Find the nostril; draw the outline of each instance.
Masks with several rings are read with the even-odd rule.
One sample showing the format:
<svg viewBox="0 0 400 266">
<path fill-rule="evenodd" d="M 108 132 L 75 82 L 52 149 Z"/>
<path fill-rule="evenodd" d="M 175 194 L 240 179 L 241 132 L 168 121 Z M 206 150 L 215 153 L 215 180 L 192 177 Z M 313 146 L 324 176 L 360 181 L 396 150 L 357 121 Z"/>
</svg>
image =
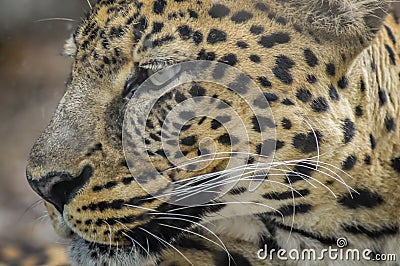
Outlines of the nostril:
<svg viewBox="0 0 400 266">
<path fill-rule="evenodd" d="M 49 202 L 53 204 L 60 213 L 63 213 L 64 205 L 69 203 L 74 197 L 79 190 L 88 182 L 90 178 L 93 174 L 93 169 L 90 165 L 86 165 L 82 170 L 81 174 L 75 177 L 68 173 L 63 172 L 55 173 L 49 173 L 44 177 L 37 180 L 32 180 L 28 178 L 28 180 L 32 188 L 44 199 Z"/>
</svg>

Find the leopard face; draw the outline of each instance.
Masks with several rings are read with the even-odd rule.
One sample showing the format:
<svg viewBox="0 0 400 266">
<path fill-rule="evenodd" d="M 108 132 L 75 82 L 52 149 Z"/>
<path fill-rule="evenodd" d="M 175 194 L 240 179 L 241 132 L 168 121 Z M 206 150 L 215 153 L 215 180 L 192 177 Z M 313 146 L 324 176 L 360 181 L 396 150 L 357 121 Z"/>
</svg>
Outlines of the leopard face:
<svg viewBox="0 0 400 266">
<path fill-rule="evenodd" d="M 69 255 L 73 265 L 138 265 L 166 263 L 169 252 L 178 252 L 177 245 L 184 249 L 182 265 L 199 257 L 199 263 L 208 259 L 218 266 L 215 254 L 208 249 L 202 250 L 201 256 L 192 255 L 201 248 L 185 247 L 185 237 L 199 231 L 207 235 L 206 223 L 218 223 L 217 235 L 227 238 L 234 251 L 247 244 L 257 247 L 265 242 L 284 248 L 289 231 L 297 236 L 289 241 L 292 246 L 306 247 L 311 243 L 319 248 L 334 243 L 339 236 L 346 235 L 351 247 L 373 247 L 375 251 L 391 251 L 398 238 L 400 152 L 398 148 L 399 133 L 396 123 L 399 116 L 398 70 L 398 27 L 393 16 L 388 15 L 385 1 L 274 1 L 227 0 L 179 1 L 175 0 L 125 1 L 98 1 L 66 44 L 66 52 L 75 59 L 66 91 L 50 123 L 32 148 L 27 169 L 28 180 L 35 191 L 44 199 L 55 229 L 60 235 L 70 238 Z M 197 62 L 207 80 L 179 82 L 191 73 L 186 62 Z M 232 181 L 226 174 L 232 159 L 240 157 L 233 166 L 243 171 Z M 235 223 L 247 223 L 255 231 L 246 235 L 239 229 L 226 232 Z M 207 197 L 198 204 L 181 205 L 176 201 L 186 197 Z M 235 257 L 257 266 L 257 260 L 237 251 Z M 159 91 L 162 86 L 171 86 L 168 91 Z M 214 254 L 210 258 L 203 254 L 206 250 Z M 146 88 L 146 82 L 157 89 Z M 253 88 L 260 93 L 253 97 Z"/>
</svg>

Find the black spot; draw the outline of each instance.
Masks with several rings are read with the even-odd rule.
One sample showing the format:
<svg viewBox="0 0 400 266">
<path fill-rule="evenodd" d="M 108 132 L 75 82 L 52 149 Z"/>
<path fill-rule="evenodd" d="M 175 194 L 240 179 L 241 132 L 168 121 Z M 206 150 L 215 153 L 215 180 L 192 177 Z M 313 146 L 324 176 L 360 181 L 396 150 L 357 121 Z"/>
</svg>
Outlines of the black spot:
<svg viewBox="0 0 400 266">
<path fill-rule="evenodd" d="M 213 52 L 208 52 L 203 49 L 199 52 L 198 56 L 198 60 L 206 60 L 211 61 L 215 60 L 216 56 L 217 55 Z"/>
<path fill-rule="evenodd" d="M 387 100 L 387 95 L 385 91 L 380 88 L 379 87 L 378 94 L 381 107 L 382 106 L 386 104 Z"/>
<path fill-rule="evenodd" d="M 385 44 L 385 47 L 387 51 L 389 54 L 390 61 L 392 65 L 396 65 L 396 56 L 393 50 L 389 45 Z"/>
<path fill-rule="evenodd" d="M 298 150 L 306 154 L 317 151 L 318 146 L 317 143 L 319 143 L 322 138 L 321 132 L 315 131 L 315 136 L 313 131 L 306 134 L 304 133 L 297 133 L 293 138 L 293 146 Z"/>
<path fill-rule="evenodd" d="M 258 76 L 258 80 L 263 87 L 271 87 L 272 85 L 270 81 L 265 77 L 264 76 L 260 76 L 259 78 Z"/>
<path fill-rule="evenodd" d="M 122 181 L 124 185 L 128 185 L 133 182 L 134 178 L 132 177 L 127 177 L 122 180 Z"/>
<path fill-rule="evenodd" d="M 278 100 L 278 96 L 276 94 L 272 93 L 264 93 L 264 95 L 268 102 L 273 102 Z"/>
<path fill-rule="evenodd" d="M 248 190 L 244 187 L 239 187 L 232 189 L 229 193 L 229 194 L 234 195 L 238 195 L 243 193 L 247 191 Z"/>
<path fill-rule="evenodd" d="M 371 165 L 371 156 L 367 155 L 366 155 L 364 159 L 364 163 L 367 165 Z"/>
<path fill-rule="evenodd" d="M 240 48 L 244 49 L 249 47 L 249 46 L 246 42 L 242 41 L 237 41 L 236 45 Z"/>
<path fill-rule="evenodd" d="M 327 101 L 324 97 L 319 97 L 315 99 L 314 99 L 311 105 L 311 108 L 316 112 L 325 112 L 329 109 L 329 105 Z"/>
<path fill-rule="evenodd" d="M 338 82 L 338 84 L 339 88 L 343 89 L 347 88 L 349 82 L 347 77 L 343 76 Z"/>
<path fill-rule="evenodd" d="M 257 35 L 261 34 L 264 30 L 265 29 L 261 26 L 256 25 L 252 25 L 250 29 L 250 32 L 255 35 Z"/>
<path fill-rule="evenodd" d="M 267 128 L 274 128 L 275 126 L 275 125 L 271 119 L 269 118 L 258 116 L 253 116 L 252 118 L 253 130 L 255 130 L 257 132 L 261 132 L 265 130 Z"/>
<path fill-rule="evenodd" d="M 180 140 L 180 143 L 185 146 L 193 146 L 197 141 L 197 137 L 193 135 L 194 136 L 189 136 L 184 138 Z"/>
<path fill-rule="evenodd" d="M 391 161 L 391 167 L 399 173 L 400 173 L 400 157 L 396 157 L 398 158 L 393 158 Z"/>
<path fill-rule="evenodd" d="M 283 118 L 281 123 L 283 128 L 288 130 L 292 128 L 292 123 L 289 119 L 285 118 Z"/>
<path fill-rule="evenodd" d="M 227 7 L 221 4 L 216 4 L 210 9 L 208 13 L 213 18 L 222 18 L 226 16 L 230 13 L 230 9 Z"/>
<path fill-rule="evenodd" d="M 111 181 L 109 182 L 104 185 L 105 190 L 106 189 L 110 189 L 116 186 L 117 184 L 117 182 L 113 181 Z"/>
<path fill-rule="evenodd" d="M 174 40 L 175 38 L 173 36 L 167 35 L 161 38 L 157 39 L 156 38 L 153 42 L 153 45 L 154 47 L 158 47 L 163 45 Z"/>
<path fill-rule="evenodd" d="M 231 17 L 231 19 L 232 21 L 239 24 L 239 23 L 243 23 L 251 19 L 253 16 L 252 14 L 246 11 L 240 11 L 236 13 Z"/>
<path fill-rule="evenodd" d="M 102 190 L 104 188 L 101 186 L 94 186 L 92 190 L 93 192 L 97 192 Z"/>
<path fill-rule="evenodd" d="M 178 91 L 177 93 L 176 91 L 175 97 L 175 101 L 178 103 L 180 103 L 186 100 L 187 98 L 184 94 Z"/>
<path fill-rule="evenodd" d="M 251 55 L 250 54 L 249 58 L 252 62 L 259 63 L 261 60 L 259 56 L 257 55 L 253 55 L 255 54 Z"/>
<path fill-rule="evenodd" d="M 222 144 L 226 146 L 231 146 L 231 139 L 228 133 L 226 133 L 222 135 L 218 138 L 218 141 Z"/>
<path fill-rule="evenodd" d="M 355 126 L 354 122 L 353 122 L 349 119 L 345 119 L 343 126 L 344 136 L 344 142 L 345 144 L 348 143 L 354 138 L 355 134 Z"/>
<path fill-rule="evenodd" d="M 269 107 L 268 102 L 268 101 L 265 95 L 260 95 L 253 101 L 255 102 L 253 102 L 255 106 L 259 107 L 264 109 Z"/>
<path fill-rule="evenodd" d="M 262 144 L 258 144 L 256 147 L 256 153 L 260 155 L 267 156 L 271 155 L 274 151 L 276 148 L 276 141 L 273 139 L 266 139 L 268 140 L 264 140 Z"/>
<path fill-rule="evenodd" d="M 305 49 L 304 52 L 305 59 L 307 64 L 312 67 L 316 67 L 314 66 L 318 65 L 318 59 L 314 53 L 309 49 Z"/>
<path fill-rule="evenodd" d="M 192 86 L 189 92 L 193 97 L 204 96 L 205 96 L 206 92 L 206 90 L 201 86 L 197 84 L 196 84 Z"/>
<path fill-rule="evenodd" d="M 294 183 L 298 181 L 304 180 L 310 178 L 311 175 L 314 170 L 316 170 L 316 165 L 312 163 L 304 162 L 300 162 L 296 164 L 293 170 L 293 171 L 290 172 L 285 181 L 285 183 L 293 184 Z"/>
<path fill-rule="evenodd" d="M 272 71 L 276 77 L 284 83 L 286 84 L 290 84 L 294 81 L 289 71 L 295 64 L 293 60 L 284 55 L 281 55 L 277 57 L 276 61 L 276 65 L 272 70 Z"/>
<path fill-rule="evenodd" d="M 160 149 L 155 152 L 155 153 L 165 158 L 169 157 L 167 156 L 167 152 L 165 150 L 161 149 Z"/>
<path fill-rule="evenodd" d="M 385 120 L 385 126 L 388 131 L 391 132 L 395 130 L 396 126 L 395 120 L 391 117 L 387 117 Z"/>
<path fill-rule="evenodd" d="M 380 195 L 365 188 L 360 188 L 362 189 L 356 189 L 358 193 L 352 192 L 351 195 L 348 193 L 338 198 L 338 203 L 339 203 L 344 206 L 352 209 L 356 209 L 361 207 L 372 208 L 383 203 L 383 199 Z"/>
<path fill-rule="evenodd" d="M 372 61 L 371 64 L 371 69 L 374 73 L 376 70 L 376 66 L 375 62 Z"/>
<path fill-rule="evenodd" d="M 286 205 L 278 209 L 277 212 L 274 213 L 274 215 L 281 216 L 281 215 L 286 216 L 292 216 L 295 214 L 307 213 L 308 212 L 312 209 L 312 205 L 308 204 L 304 204 L 303 203 L 299 204 L 294 205 L 296 206 L 290 205 Z"/>
<path fill-rule="evenodd" d="M 289 106 L 295 105 L 295 103 L 290 99 L 288 98 L 286 98 L 282 100 L 282 104 Z"/>
<path fill-rule="evenodd" d="M 252 265 L 243 255 L 230 251 L 228 256 L 226 252 L 216 250 L 218 251 L 212 251 L 213 261 L 213 265 L 231 265 L 233 264 L 243 266 L 250 266 Z"/>
<path fill-rule="evenodd" d="M 255 8 L 261 11 L 265 12 L 269 11 L 270 8 L 269 7 L 267 4 L 259 2 L 260 3 L 256 3 L 255 6 Z"/>
<path fill-rule="evenodd" d="M 301 88 L 297 90 L 296 97 L 301 101 L 305 103 L 311 100 L 312 96 L 311 92 L 309 90 Z"/>
<path fill-rule="evenodd" d="M 232 66 L 236 65 L 238 61 L 236 55 L 231 53 L 232 54 L 228 54 L 222 57 L 219 61 L 220 62 L 225 63 L 231 66 Z"/>
<path fill-rule="evenodd" d="M 344 170 L 348 171 L 353 169 L 357 161 L 357 157 L 355 155 L 351 155 L 347 157 L 345 161 L 342 162 L 342 166 L 343 170 Z"/>
<path fill-rule="evenodd" d="M 109 58 L 105 56 L 103 56 L 103 62 L 107 65 L 109 65 L 111 63 Z"/>
<path fill-rule="evenodd" d="M 216 118 L 212 120 L 211 125 L 211 129 L 215 130 L 216 129 L 220 128 L 223 124 L 228 122 L 230 121 L 230 117 L 228 116 L 216 116 L 218 117 L 214 117 Z"/>
<path fill-rule="evenodd" d="M 391 29 L 386 25 L 384 25 L 385 29 L 386 29 L 387 33 L 393 44 L 396 44 L 396 39 Z"/>
<path fill-rule="evenodd" d="M 336 100 L 337 102 L 340 98 L 340 97 L 336 89 L 332 83 L 329 87 L 329 95 L 331 99 L 332 100 Z"/>
<path fill-rule="evenodd" d="M 193 31 L 192 30 L 189 26 L 185 25 L 183 25 L 178 27 L 178 31 L 180 36 L 183 40 L 187 40 L 191 38 L 192 36 Z"/>
<path fill-rule="evenodd" d="M 168 3 L 164 0 L 156 0 L 154 3 L 153 8 L 153 12 L 157 14 L 162 14 L 164 11 L 167 4 Z"/>
<path fill-rule="evenodd" d="M 197 45 L 199 45 L 203 40 L 203 34 L 199 31 L 195 31 L 193 34 L 193 42 Z"/>
<path fill-rule="evenodd" d="M 358 225 L 342 225 L 343 229 L 347 232 L 354 234 L 362 234 L 367 236 L 370 238 L 381 238 L 385 237 L 389 235 L 396 235 L 398 232 L 398 227 L 393 225 L 381 225 L 377 228 L 374 230 L 365 228 L 364 226 Z M 372 253 L 378 254 L 382 254 L 382 252 L 374 252 Z"/>
<path fill-rule="evenodd" d="M 360 89 L 363 93 L 364 92 L 366 88 L 365 85 L 364 81 L 361 79 L 360 80 Z"/>
<path fill-rule="evenodd" d="M 276 22 L 280 24 L 285 25 L 287 24 L 287 19 L 281 16 L 277 18 Z"/>
<path fill-rule="evenodd" d="M 375 149 L 377 144 L 376 139 L 372 133 L 370 135 L 371 148 L 374 149 Z"/>
<path fill-rule="evenodd" d="M 330 64 L 326 64 L 326 70 L 327 74 L 331 76 L 335 76 L 336 74 L 336 69 L 334 64 L 332 63 L 328 63 Z"/>
<path fill-rule="evenodd" d="M 290 41 L 290 37 L 289 34 L 282 32 L 277 32 L 279 33 L 274 33 L 270 35 L 264 36 L 261 37 L 258 43 L 262 46 L 266 48 L 270 48 L 278 44 L 284 44 L 289 42 Z"/>
<path fill-rule="evenodd" d="M 162 28 L 164 27 L 164 23 L 160 22 L 155 22 L 153 25 L 152 33 L 155 34 L 153 33 L 157 33 L 161 32 Z"/>
<path fill-rule="evenodd" d="M 198 14 L 197 12 L 191 9 L 189 9 L 188 12 L 189 12 L 189 16 L 192 18 L 193 18 L 197 19 L 199 15 Z"/>
<path fill-rule="evenodd" d="M 207 40 L 208 43 L 213 44 L 220 42 L 225 42 L 227 38 L 227 34 L 224 31 L 216 29 L 211 29 L 209 34 Z"/>
<path fill-rule="evenodd" d="M 154 140 L 158 142 L 159 141 L 161 141 L 161 138 L 157 135 L 153 133 L 150 133 L 150 137 Z"/>
<path fill-rule="evenodd" d="M 276 150 L 278 150 L 284 147 L 285 143 L 284 141 L 277 140 L 276 143 Z"/>
<path fill-rule="evenodd" d="M 306 78 L 308 83 L 313 84 L 317 82 L 317 79 L 315 75 L 310 74 L 306 76 L 308 77 Z"/>
<path fill-rule="evenodd" d="M 275 192 L 271 192 L 263 195 L 264 198 L 270 200 L 283 200 L 297 198 L 306 196 L 310 194 L 310 191 L 307 189 L 303 189 L 301 190 L 294 191 L 280 192 L 282 193 Z"/>
<path fill-rule="evenodd" d="M 360 105 L 355 107 L 355 112 L 356 116 L 358 116 L 359 117 L 363 115 L 363 110 L 361 106 Z"/>
<path fill-rule="evenodd" d="M 226 70 L 228 66 L 224 65 L 218 65 L 213 69 L 212 76 L 215 79 L 221 79 L 225 74 Z"/>
</svg>

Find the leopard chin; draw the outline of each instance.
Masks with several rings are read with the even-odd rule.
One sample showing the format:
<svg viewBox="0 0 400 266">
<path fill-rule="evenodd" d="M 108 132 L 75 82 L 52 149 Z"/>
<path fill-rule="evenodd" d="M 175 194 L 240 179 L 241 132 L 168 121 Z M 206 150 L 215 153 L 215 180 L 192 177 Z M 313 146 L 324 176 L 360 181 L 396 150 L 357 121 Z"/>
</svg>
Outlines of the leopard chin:
<svg viewBox="0 0 400 266">
<path fill-rule="evenodd" d="M 151 253 L 143 256 L 143 251 L 140 251 L 141 248 L 136 246 L 128 247 L 121 247 L 91 242 L 87 241 L 75 234 L 74 234 L 67 248 L 69 258 L 72 265 L 80 265 L 97 266 L 101 265 L 122 266 L 151 266 L 156 265 L 156 257 L 151 255 Z"/>
</svg>

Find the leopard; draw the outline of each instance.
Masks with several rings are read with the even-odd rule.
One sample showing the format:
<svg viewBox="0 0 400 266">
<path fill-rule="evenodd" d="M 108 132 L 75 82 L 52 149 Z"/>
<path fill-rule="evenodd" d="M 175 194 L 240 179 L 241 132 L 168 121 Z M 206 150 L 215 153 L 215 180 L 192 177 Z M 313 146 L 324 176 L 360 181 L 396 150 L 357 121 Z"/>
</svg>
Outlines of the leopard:
<svg viewBox="0 0 400 266">
<path fill-rule="evenodd" d="M 52 119 L 31 150 L 26 171 L 29 184 L 43 200 L 56 232 L 68 240 L 67 252 L 70 265 L 379 265 L 398 265 L 395 260 L 379 260 L 379 255 L 400 256 L 400 136 L 399 123 L 400 113 L 399 20 L 387 1 L 376 0 L 98 0 L 65 44 L 65 54 L 73 58 L 72 70 L 63 96 Z M 293 255 L 313 251 L 322 256 L 333 249 L 339 254 L 362 252 L 362 257 L 345 260 L 326 256 L 302 259 Z"/>
</svg>

